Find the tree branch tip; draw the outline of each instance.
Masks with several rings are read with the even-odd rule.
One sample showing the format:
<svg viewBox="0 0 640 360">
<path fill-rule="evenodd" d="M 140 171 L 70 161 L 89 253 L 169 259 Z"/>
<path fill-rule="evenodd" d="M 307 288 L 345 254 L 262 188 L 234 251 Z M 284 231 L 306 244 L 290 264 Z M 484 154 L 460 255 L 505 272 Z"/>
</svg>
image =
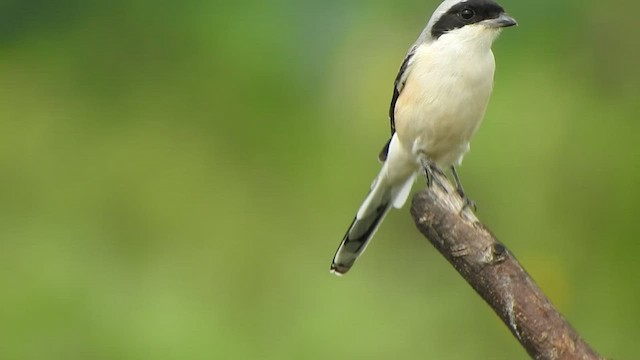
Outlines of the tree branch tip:
<svg viewBox="0 0 640 360">
<path fill-rule="evenodd" d="M 412 199 L 411 214 L 419 230 L 448 261 L 497 314 L 532 358 L 547 360 L 574 359 L 587 360 L 604 359 L 588 345 L 561 315 L 505 245 L 497 239 L 490 229 L 480 222 L 471 209 L 463 208 L 463 201 L 446 178 L 439 179 L 445 191 L 437 185 L 417 192 Z"/>
</svg>

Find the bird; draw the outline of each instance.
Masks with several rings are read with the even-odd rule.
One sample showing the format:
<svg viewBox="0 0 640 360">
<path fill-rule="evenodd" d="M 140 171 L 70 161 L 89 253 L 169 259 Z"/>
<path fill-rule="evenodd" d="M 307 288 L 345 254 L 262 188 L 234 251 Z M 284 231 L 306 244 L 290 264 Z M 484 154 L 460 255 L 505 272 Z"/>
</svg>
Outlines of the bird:
<svg viewBox="0 0 640 360">
<path fill-rule="evenodd" d="M 442 169 L 450 169 L 456 183 L 456 190 L 463 200 L 465 207 L 476 206 L 465 194 L 456 169 L 469 149 L 470 140 L 480 126 L 493 89 L 495 61 L 491 46 L 503 29 L 517 25 L 516 20 L 505 12 L 502 6 L 492 0 L 445 0 L 436 9 L 422 32 L 406 54 L 395 79 L 389 113 L 391 135 L 378 156 L 382 166 L 336 252 L 329 271 L 339 276 L 348 272 L 358 257 L 363 253 L 385 216 L 392 207 L 401 208 L 407 200 L 417 176 L 422 169 L 427 177 L 427 185 L 431 186 L 434 172 L 443 173 Z"/>
</svg>

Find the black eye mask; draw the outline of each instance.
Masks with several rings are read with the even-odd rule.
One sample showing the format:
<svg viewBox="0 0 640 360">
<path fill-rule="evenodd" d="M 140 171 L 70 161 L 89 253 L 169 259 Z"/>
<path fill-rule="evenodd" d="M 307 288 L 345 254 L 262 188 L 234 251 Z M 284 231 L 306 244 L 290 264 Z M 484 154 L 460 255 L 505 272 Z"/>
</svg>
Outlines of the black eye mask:
<svg viewBox="0 0 640 360">
<path fill-rule="evenodd" d="M 466 25 L 474 24 L 484 20 L 497 18 L 505 11 L 502 7 L 493 1 L 489 0 L 469 0 L 457 4 L 451 7 L 446 13 L 441 16 L 431 29 L 431 34 L 434 39 L 438 38 L 442 35 L 452 30 L 464 27 Z"/>
</svg>

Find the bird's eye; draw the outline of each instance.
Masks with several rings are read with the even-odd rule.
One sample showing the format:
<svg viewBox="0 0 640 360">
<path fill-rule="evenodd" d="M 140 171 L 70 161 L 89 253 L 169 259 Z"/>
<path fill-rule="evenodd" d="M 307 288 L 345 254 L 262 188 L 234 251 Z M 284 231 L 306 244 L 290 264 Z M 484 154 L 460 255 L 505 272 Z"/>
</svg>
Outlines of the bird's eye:
<svg viewBox="0 0 640 360">
<path fill-rule="evenodd" d="M 466 8 L 460 11 L 460 15 L 464 20 L 468 20 L 472 19 L 475 15 L 475 13 L 472 9 Z"/>
</svg>

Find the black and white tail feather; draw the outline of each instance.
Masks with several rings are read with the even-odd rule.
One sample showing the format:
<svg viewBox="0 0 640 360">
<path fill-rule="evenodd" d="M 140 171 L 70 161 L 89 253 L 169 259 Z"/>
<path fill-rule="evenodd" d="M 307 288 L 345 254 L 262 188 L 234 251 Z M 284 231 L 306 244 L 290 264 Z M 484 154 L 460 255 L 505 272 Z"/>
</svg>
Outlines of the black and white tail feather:
<svg viewBox="0 0 640 360">
<path fill-rule="evenodd" d="M 389 167 L 387 161 L 374 181 L 368 194 L 358 211 L 335 254 L 331 267 L 331 273 L 338 275 L 343 275 L 349 270 L 359 256 L 363 253 L 385 216 L 392 207 L 401 208 L 406 201 L 416 178 L 417 172 L 409 172 L 406 177 L 399 182 L 389 176 Z"/>
</svg>

